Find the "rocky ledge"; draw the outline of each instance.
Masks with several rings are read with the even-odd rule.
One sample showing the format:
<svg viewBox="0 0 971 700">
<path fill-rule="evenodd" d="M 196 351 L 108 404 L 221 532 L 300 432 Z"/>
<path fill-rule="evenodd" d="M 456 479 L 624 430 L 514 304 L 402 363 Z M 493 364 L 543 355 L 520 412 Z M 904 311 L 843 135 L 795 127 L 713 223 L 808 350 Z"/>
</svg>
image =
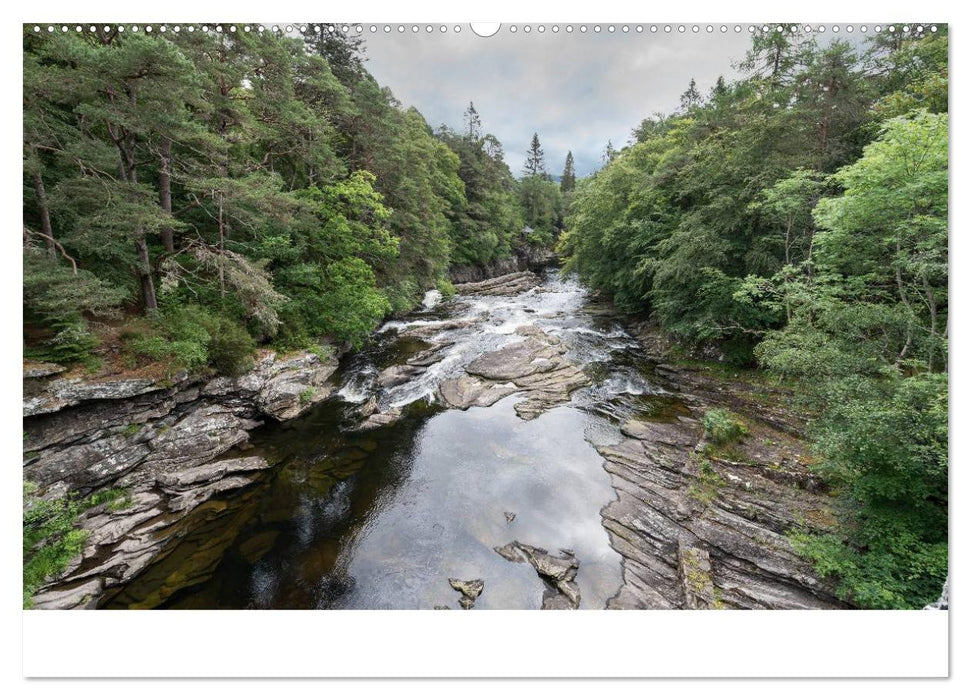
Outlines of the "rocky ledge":
<svg viewBox="0 0 971 700">
<path fill-rule="evenodd" d="M 35 498 L 52 499 L 70 494 L 85 495 L 104 489 L 123 489 L 128 496 L 122 508 L 100 508 L 85 514 L 80 525 L 90 533 L 83 552 L 56 581 L 49 581 L 35 596 L 36 607 L 94 607 L 112 588 L 128 581 L 187 533 L 189 522 L 225 514 L 229 505 L 219 497 L 252 485 L 268 465 L 259 457 L 219 460 L 221 455 L 248 442 L 248 432 L 267 418 L 288 420 L 330 395 L 335 388 L 328 382 L 338 363 L 307 352 L 282 357 L 270 352 L 263 354 L 253 370 L 239 377 L 210 379 L 181 375 L 167 381 L 139 378 L 85 380 L 81 378 L 53 379 L 24 399 L 24 480 L 38 486 Z M 241 506 L 247 499 L 234 498 Z"/>
<path fill-rule="evenodd" d="M 534 418 L 549 408 L 567 402 L 572 392 L 591 382 L 582 370 L 564 357 L 566 349 L 559 339 L 535 326 L 524 326 L 516 329 L 516 334 L 525 338 L 494 351 L 483 353 L 469 364 L 462 375 L 444 381 L 438 388 L 439 398 L 446 407 L 464 409 L 474 406 L 489 406 L 514 393 L 522 393 L 524 398 L 515 407 L 518 416 L 527 420 Z"/>
<path fill-rule="evenodd" d="M 617 444 L 598 447 L 619 498 L 600 511 L 614 549 L 623 556 L 624 585 L 607 606 L 611 608 L 770 609 L 842 608 L 830 585 L 816 575 L 811 565 L 794 552 L 787 536 L 793 531 L 825 532 L 832 527 L 831 497 L 821 491 L 806 466 L 792 457 L 801 451 L 801 444 L 791 436 L 750 418 L 751 434 L 740 443 L 722 451 L 706 444 L 700 421 L 685 415 L 669 421 L 631 420 L 622 427 L 624 439 Z"/>
<path fill-rule="evenodd" d="M 512 296 L 528 291 L 540 285 L 541 281 L 538 275 L 528 270 L 508 274 L 478 282 L 473 282 L 455 285 L 456 292 L 460 294 L 475 295 Z"/>
</svg>

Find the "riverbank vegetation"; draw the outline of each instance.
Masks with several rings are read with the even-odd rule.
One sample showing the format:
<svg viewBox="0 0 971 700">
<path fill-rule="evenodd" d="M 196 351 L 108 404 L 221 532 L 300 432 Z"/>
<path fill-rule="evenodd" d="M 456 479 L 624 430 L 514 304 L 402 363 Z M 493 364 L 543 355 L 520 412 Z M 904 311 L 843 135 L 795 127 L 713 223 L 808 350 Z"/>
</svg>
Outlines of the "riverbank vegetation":
<svg viewBox="0 0 971 700">
<path fill-rule="evenodd" d="M 632 141 L 593 176 L 579 181 L 560 246 L 571 268 L 630 312 L 646 312 L 682 343 L 740 365 L 755 364 L 801 384 L 810 411 L 819 469 L 840 494 L 844 507 L 842 531 L 829 537 L 794 532 L 796 547 L 815 560 L 820 571 L 838 578 L 840 595 L 863 607 L 917 607 L 936 599 L 947 571 L 947 502 L 948 86 L 946 29 L 875 34 L 861 46 L 842 41 L 821 42 L 786 24 L 778 31 L 757 35 L 742 65 L 744 77 L 731 83 L 720 78 L 706 97 L 691 83 L 676 113 L 645 119 L 634 131 Z"/>
<path fill-rule="evenodd" d="M 24 299 L 26 359 L 97 365 L 114 351 L 131 367 L 153 362 L 234 373 L 245 369 L 255 343 L 291 350 L 326 343 L 358 345 L 382 318 L 415 307 L 429 288 L 448 290 L 450 265 L 485 264 L 510 256 L 525 245 L 550 245 L 562 224 L 558 189 L 542 171 L 517 182 L 503 160 L 502 143 L 484 131 L 474 104 L 466 111 L 464 133 L 431 129 L 417 109 L 406 109 L 365 70 L 361 39 L 311 26 L 301 38 L 227 25 L 205 31 L 123 32 L 119 26 L 78 33 L 24 32 Z M 527 241 L 524 224 L 535 230 Z"/>
</svg>

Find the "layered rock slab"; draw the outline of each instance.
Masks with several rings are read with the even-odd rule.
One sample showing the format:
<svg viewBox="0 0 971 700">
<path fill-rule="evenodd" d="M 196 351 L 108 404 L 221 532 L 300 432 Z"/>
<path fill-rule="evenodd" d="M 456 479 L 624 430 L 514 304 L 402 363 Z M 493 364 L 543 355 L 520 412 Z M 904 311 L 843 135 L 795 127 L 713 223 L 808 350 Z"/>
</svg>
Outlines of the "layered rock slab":
<svg viewBox="0 0 971 700">
<path fill-rule="evenodd" d="M 474 406 L 489 406 L 514 393 L 521 393 L 524 399 L 515 405 L 516 414 L 526 420 L 534 418 L 549 408 L 569 401 L 570 393 L 591 382 L 582 370 L 564 357 L 566 348 L 559 339 L 535 326 L 522 326 L 515 331 L 524 339 L 496 350 L 484 353 L 468 364 L 464 374 L 447 380 L 440 385 L 438 395 L 443 404 L 451 408 L 465 409 Z"/>
<path fill-rule="evenodd" d="M 622 555 L 624 585 L 608 603 L 609 608 L 680 608 L 809 609 L 845 607 L 835 596 L 830 582 L 820 579 L 810 563 L 794 552 L 787 535 L 794 531 L 825 531 L 829 524 L 831 500 L 826 494 L 799 486 L 799 482 L 777 481 L 764 475 L 778 465 L 725 460 L 696 450 L 703 438 L 699 421 L 683 417 L 669 422 L 634 421 L 623 426 L 624 439 L 615 445 L 597 446 L 619 498 L 600 511 L 613 548 Z"/>
</svg>

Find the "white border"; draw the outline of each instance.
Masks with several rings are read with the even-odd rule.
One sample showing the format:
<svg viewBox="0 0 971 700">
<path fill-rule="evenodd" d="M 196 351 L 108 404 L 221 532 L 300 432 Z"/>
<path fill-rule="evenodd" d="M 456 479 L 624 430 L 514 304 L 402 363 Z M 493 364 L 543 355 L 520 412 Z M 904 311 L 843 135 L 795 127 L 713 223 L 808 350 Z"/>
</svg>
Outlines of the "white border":
<svg viewBox="0 0 971 700">
<path fill-rule="evenodd" d="M 830 677 L 946 677 L 948 673 L 947 613 L 940 611 L 879 612 L 875 611 L 555 611 L 251 611 L 30 611 L 24 614 L 25 676 L 89 677 L 126 676 L 261 677 L 269 673 L 290 677 L 538 677 L 783 677 L 824 675 Z M 888 640 L 878 656 L 867 653 L 877 640 Z"/>
</svg>

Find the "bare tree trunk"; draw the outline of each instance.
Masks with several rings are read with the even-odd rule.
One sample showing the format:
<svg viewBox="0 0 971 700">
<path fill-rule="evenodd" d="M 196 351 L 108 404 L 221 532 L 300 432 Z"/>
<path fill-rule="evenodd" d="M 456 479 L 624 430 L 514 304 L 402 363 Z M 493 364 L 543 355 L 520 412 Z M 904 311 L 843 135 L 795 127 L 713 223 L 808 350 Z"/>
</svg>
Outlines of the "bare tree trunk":
<svg viewBox="0 0 971 700">
<path fill-rule="evenodd" d="M 160 158 L 159 183 L 160 205 L 163 211 L 169 215 L 172 214 L 171 179 L 171 139 L 163 138 L 159 147 Z M 165 250 L 170 253 L 175 251 L 173 229 L 169 226 L 163 226 L 160 231 L 160 236 Z"/>
<path fill-rule="evenodd" d="M 223 205 L 223 196 L 221 191 L 219 195 L 218 216 L 219 250 L 219 272 L 220 292 L 221 298 L 225 298 L 226 291 L 225 288 L 225 229 Z"/>
<path fill-rule="evenodd" d="M 42 231 L 47 241 L 49 254 L 52 259 L 57 257 L 55 246 L 55 241 L 52 229 L 46 191 L 40 171 L 34 173 L 33 178 L 35 191 L 41 218 Z"/>
<path fill-rule="evenodd" d="M 144 308 L 146 312 L 151 315 L 155 314 L 158 309 L 156 294 L 152 276 L 147 242 L 143 233 L 135 240 L 135 245 L 138 256 L 138 275 L 142 293 Z"/>
</svg>

